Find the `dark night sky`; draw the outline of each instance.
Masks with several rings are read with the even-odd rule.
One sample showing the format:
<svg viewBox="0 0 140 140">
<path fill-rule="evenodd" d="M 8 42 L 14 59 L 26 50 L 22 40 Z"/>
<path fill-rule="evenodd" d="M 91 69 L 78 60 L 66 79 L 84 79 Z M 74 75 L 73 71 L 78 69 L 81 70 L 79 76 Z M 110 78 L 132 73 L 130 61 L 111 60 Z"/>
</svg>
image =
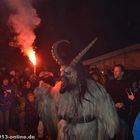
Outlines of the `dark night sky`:
<svg viewBox="0 0 140 140">
<path fill-rule="evenodd" d="M 66 39 L 71 41 L 74 48 L 75 53 L 78 52 L 87 45 L 96 35 L 99 39 L 94 48 L 93 47 L 84 58 L 85 59 L 97 56 L 113 50 L 128 46 L 133 44 L 140 43 L 140 2 L 130 0 L 115 0 L 117 1 L 111 0 L 38 0 L 34 5 L 42 21 L 40 25 L 36 30 L 37 40 L 36 38 L 37 51 L 40 56 L 42 60 L 42 64 L 44 65 L 46 61 L 52 62 L 50 63 L 46 62 L 48 67 L 52 67 L 53 59 L 52 61 L 50 50 L 52 44 L 57 40 L 62 39 Z M 1 2 L 1 6 L 0 13 L 1 18 L 0 21 L 0 51 L 3 52 L 8 50 L 10 55 L 12 53 L 8 47 L 6 47 L 11 36 L 8 27 L 6 26 L 6 22 L 8 13 L 5 12 L 4 4 L 3 6 Z M 1 56 L 2 59 L 5 56 Z"/>
</svg>

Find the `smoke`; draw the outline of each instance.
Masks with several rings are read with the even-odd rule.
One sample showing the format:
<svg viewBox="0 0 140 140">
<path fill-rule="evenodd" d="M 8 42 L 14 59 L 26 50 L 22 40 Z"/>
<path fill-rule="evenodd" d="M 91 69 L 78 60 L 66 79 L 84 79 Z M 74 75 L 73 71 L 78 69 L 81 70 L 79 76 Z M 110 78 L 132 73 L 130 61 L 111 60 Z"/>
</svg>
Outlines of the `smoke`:
<svg viewBox="0 0 140 140">
<path fill-rule="evenodd" d="M 34 42 L 36 38 L 34 31 L 35 28 L 39 25 L 41 21 L 37 14 L 36 10 L 32 7 L 33 3 L 32 4 L 32 0 L 4 0 L 9 8 L 11 13 L 10 14 L 8 21 L 8 25 L 9 27 L 15 35 L 12 41 L 12 42 L 8 43 L 11 45 L 9 46 L 19 47 L 24 54 L 25 55 L 29 56 L 29 52 L 33 51 L 34 43 Z"/>
</svg>

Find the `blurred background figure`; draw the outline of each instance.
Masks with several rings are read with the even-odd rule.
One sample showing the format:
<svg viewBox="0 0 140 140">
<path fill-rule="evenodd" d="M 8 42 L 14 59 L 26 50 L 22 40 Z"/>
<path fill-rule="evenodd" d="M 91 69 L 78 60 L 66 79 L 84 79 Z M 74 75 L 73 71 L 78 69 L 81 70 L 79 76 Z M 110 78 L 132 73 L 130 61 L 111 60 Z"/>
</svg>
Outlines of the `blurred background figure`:
<svg viewBox="0 0 140 140">
<path fill-rule="evenodd" d="M 8 75 L 4 75 L 0 88 L 0 134 L 8 134 L 10 120 L 10 116 L 11 110 L 13 106 L 13 102 L 15 97 L 15 94 L 10 84 Z"/>
<path fill-rule="evenodd" d="M 103 85 L 104 87 L 105 85 L 106 80 L 101 70 L 99 70 L 96 66 L 93 66 L 89 67 L 89 72 L 90 78 L 91 78 L 95 81 Z"/>
<path fill-rule="evenodd" d="M 134 95 L 126 93 L 126 89 L 130 88 L 131 86 L 128 79 L 126 77 L 124 67 L 120 64 L 114 66 L 114 79 L 107 82 L 109 83 L 106 84 L 106 88 L 108 92 L 111 96 L 115 104 L 116 109 L 117 109 L 120 120 L 120 124 L 121 128 L 120 133 L 118 137 L 118 140 L 131 140 L 131 132 L 128 121 L 129 121 L 129 115 L 131 103 L 131 99 L 132 100 L 134 99 Z"/>
<path fill-rule="evenodd" d="M 133 128 L 133 132 L 134 140 L 140 140 L 140 111 L 136 118 L 134 124 Z"/>
<path fill-rule="evenodd" d="M 28 93 L 27 96 L 27 100 L 25 106 L 25 126 L 27 135 L 31 135 L 30 134 L 34 136 L 37 136 L 37 128 L 39 120 L 39 118 L 37 112 L 37 106 L 35 101 L 35 97 L 33 93 Z"/>
</svg>

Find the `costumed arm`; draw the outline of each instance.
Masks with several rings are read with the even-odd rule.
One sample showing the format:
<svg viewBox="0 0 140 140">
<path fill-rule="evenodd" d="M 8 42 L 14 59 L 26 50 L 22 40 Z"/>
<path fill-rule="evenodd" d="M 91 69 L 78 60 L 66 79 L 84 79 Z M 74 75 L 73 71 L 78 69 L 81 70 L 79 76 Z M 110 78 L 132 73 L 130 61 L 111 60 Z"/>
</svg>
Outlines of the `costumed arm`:
<svg viewBox="0 0 140 140">
<path fill-rule="evenodd" d="M 90 84 L 89 88 L 88 88 L 91 93 L 93 97 L 93 102 L 94 102 L 96 118 L 98 119 L 98 139 L 102 139 L 103 135 L 101 135 L 101 133 L 108 134 L 109 137 L 112 138 L 118 133 L 119 125 L 119 121 L 116 109 L 115 108 L 114 103 L 109 95 L 104 88 L 100 84 L 96 83 L 93 81 L 91 81 Z"/>
<path fill-rule="evenodd" d="M 38 112 L 40 119 L 43 123 L 44 125 L 47 130 L 48 135 L 51 137 L 55 139 L 55 138 L 57 135 L 57 120 L 55 106 L 54 99 L 53 101 L 53 96 L 51 92 L 52 91 L 52 87 L 49 85 L 45 83 L 46 84 L 43 84 L 35 89 L 35 91 L 34 91 L 36 99 Z"/>
</svg>

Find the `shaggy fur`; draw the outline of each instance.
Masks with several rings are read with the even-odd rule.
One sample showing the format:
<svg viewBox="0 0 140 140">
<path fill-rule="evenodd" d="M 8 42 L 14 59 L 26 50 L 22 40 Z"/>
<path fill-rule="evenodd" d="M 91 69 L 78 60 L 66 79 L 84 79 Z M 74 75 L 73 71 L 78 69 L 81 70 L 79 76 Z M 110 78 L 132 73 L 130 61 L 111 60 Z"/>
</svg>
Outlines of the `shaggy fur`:
<svg viewBox="0 0 140 140">
<path fill-rule="evenodd" d="M 38 109 L 40 116 L 46 125 L 50 135 L 52 137 L 56 136 L 57 130 L 58 132 L 57 140 L 107 140 L 114 137 L 118 130 L 118 117 L 115 109 L 114 104 L 110 98 L 110 97 L 103 87 L 99 84 L 91 80 L 87 80 L 87 86 L 88 88 L 80 104 L 78 96 L 79 90 L 80 89 L 75 87 L 75 88 L 68 92 L 63 93 L 65 94 L 60 94 L 59 91 L 60 88 L 62 83 L 60 82 L 55 85 L 55 87 L 50 87 L 50 86 L 46 84 L 42 85 L 42 87 L 38 87 L 35 91 L 38 102 Z M 88 122 L 87 123 L 86 120 L 90 115 L 90 118 L 96 118 L 92 121 Z M 78 121 L 81 117 L 83 117 L 85 121 L 81 123 L 77 123 Z"/>
<path fill-rule="evenodd" d="M 56 60 L 61 66 L 60 72 L 61 79 L 54 87 L 48 86 L 50 85 L 45 84 L 40 87 L 36 88 L 35 92 L 38 105 L 38 109 L 39 115 L 42 120 L 46 126 L 49 136 L 54 140 L 109 140 L 109 138 L 113 138 L 117 132 L 119 123 L 117 113 L 113 102 L 110 97 L 106 92 L 104 88 L 99 84 L 91 80 L 87 80 L 83 66 L 79 62 L 84 55 L 93 45 L 97 39 L 96 37 L 88 46 L 73 59 L 69 65 L 67 65 L 62 61 L 57 53 L 57 48 L 59 43 L 65 42 L 70 43 L 64 40 L 56 42 L 53 46 L 52 52 L 53 56 Z"/>
</svg>

